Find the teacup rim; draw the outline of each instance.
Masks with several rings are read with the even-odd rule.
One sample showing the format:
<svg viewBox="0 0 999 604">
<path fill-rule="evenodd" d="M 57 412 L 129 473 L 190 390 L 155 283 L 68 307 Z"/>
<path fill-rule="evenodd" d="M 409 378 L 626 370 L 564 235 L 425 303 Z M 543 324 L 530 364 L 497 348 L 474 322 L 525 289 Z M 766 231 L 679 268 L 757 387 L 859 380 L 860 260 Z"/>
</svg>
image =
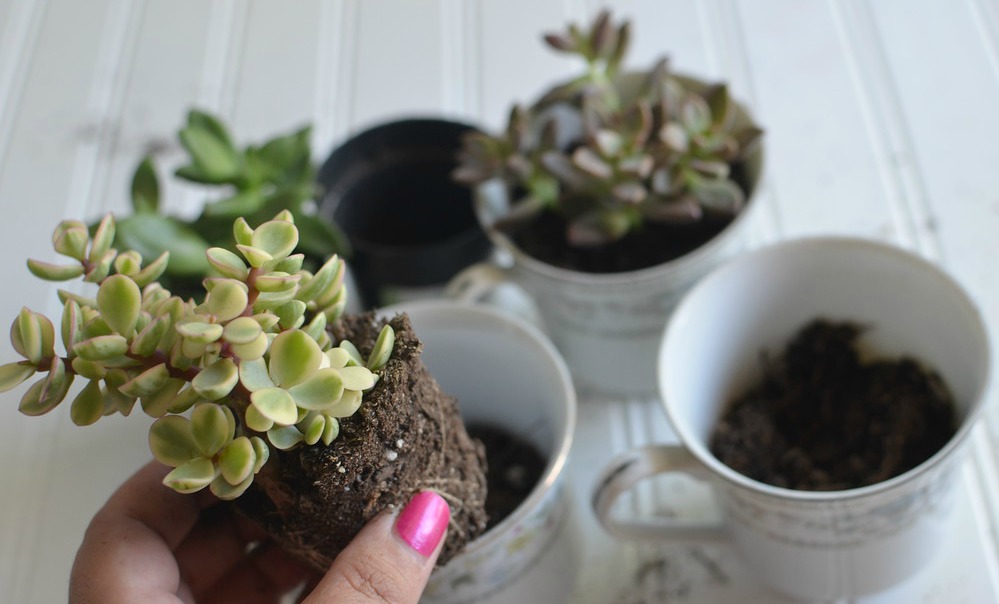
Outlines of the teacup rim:
<svg viewBox="0 0 999 604">
<path fill-rule="evenodd" d="M 918 478 L 944 462 L 967 438 L 978 422 L 994 379 L 991 369 L 992 348 L 989 336 L 989 326 L 981 310 L 966 288 L 942 267 L 914 252 L 885 241 L 849 235 L 806 235 L 775 242 L 748 252 L 715 269 L 684 295 L 665 327 L 657 360 L 657 378 L 660 402 L 683 448 L 714 475 L 728 483 L 756 493 L 787 501 L 840 502 L 871 497 L 896 488 Z M 670 342 L 670 332 L 684 321 L 698 292 L 708 288 L 713 283 L 740 269 L 742 264 L 766 255 L 787 254 L 804 247 L 843 247 L 866 248 L 875 253 L 892 255 L 923 270 L 929 278 L 935 279 L 955 293 L 968 313 L 969 318 L 977 324 L 983 354 L 978 358 L 979 370 L 984 377 L 975 392 L 972 403 L 958 429 L 948 442 L 929 458 L 916 466 L 887 480 L 857 488 L 825 491 L 807 491 L 775 486 L 750 478 L 729 467 L 712 455 L 699 439 L 694 437 L 683 422 L 677 421 L 678 417 L 668 400 L 665 373 L 659 370 Z"/>
<path fill-rule="evenodd" d="M 577 395 L 567 365 L 554 346 L 538 327 L 521 318 L 486 305 L 465 301 L 443 298 L 431 298 L 397 303 L 378 309 L 377 314 L 382 316 L 388 313 L 407 312 L 431 308 L 461 312 L 487 317 L 491 320 L 498 320 L 534 342 L 552 362 L 556 369 L 560 385 L 565 392 L 566 420 L 562 437 L 547 462 L 544 472 L 527 497 L 518 505 L 516 509 L 500 522 L 469 543 L 456 557 L 462 557 L 487 548 L 502 537 L 509 527 L 522 521 L 541 501 L 565 473 L 576 430 L 578 407 Z"/>
</svg>

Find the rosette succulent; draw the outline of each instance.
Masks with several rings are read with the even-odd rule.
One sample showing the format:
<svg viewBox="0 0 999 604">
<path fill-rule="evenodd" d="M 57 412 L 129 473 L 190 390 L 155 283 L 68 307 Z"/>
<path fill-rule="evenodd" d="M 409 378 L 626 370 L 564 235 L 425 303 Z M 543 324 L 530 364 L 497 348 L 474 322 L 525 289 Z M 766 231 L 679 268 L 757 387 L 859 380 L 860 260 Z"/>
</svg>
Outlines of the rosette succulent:
<svg viewBox="0 0 999 604">
<path fill-rule="evenodd" d="M 531 107 L 513 106 L 505 132 L 494 136 L 474 132 L 466 137 L 455 178 L 471 185 L 500 178 L 511 195 L 510 211 L 494 225 L 501 230 L 513 231 L 542 212 L 557 212 L 566 222 L 566 240 L 571 246 L 586 247 L 601 245 L 622 239 L 647 223 L 682 224 L 699 222 L 706 215 L 733 216 L 746 204 L 746 191 L 733 179 L 732 166 L 743 160 L 760 138 L 762 130 L 739 119 L 724 83 L 700 91 L 687 79 L 671 74 L 667 59 L 661 58 L 646 72 L 623 73 L 622 66 L 630 41 L 630 23 L 613 24 L 607 11 L 600 13 L 586 31 L 572 24 L 566 32 L 545 35 L 545 41 L 553 50 L 581 57 L 586 67 L 582 74 L 552 89 Z"/>
<path fill-rule="evenodd" d="M 394 331 L 386 324 L 366 359 L 350 341 L 333 342 L 326 326 L 339 320 L 346 303 L 343 262 L 335 255 L 313 273 L 302 268 L 304 255 L 293 253 L 300 238 L 291 212 L 285 211 L 254 229 L 241 217 L 233 225 L 236 252 L 216 247 L 207 250 L 207 261 L 219 275 L 204 279 L 204 302 L 174 296 L 157 281 L 168 263 L 168 252 L 145 264 L 139 252 L 112 249 L 116 226 L 112 215 L 105 216 L 91 238 L 83 222 L 62 221 L 53 234 L 54 249 L 71 261 L 63 265 L 28 260 L 30 272 L 46 280 L 80 279 L 95 286 L 93 297 L 64 290 L 58 292 L 64 306 L 59 329 L 63 351 L 57 351 L 56 325 L 43 315 L 24 308 L 11 325 L 11 343 L 24 360 L 0 366 L 0 391 L 7 391 L 41 374 L 22 396 L 19 410 L 28 415 L 46 414 L 64 401 L 77 378 L 85 382 L 70 403 L 70 416 L 77 425 L 89 425 L 111 414 L 130 415 L 137 401 L 143 412 L 155 419 L 149 430 L 149 445 L 155 459 L 173 468 L 163 482 L 179 492 L 189 493 L 208 488 L 221 499 L 235 499 L 249 487 L 274 450 L 332 442 L 339 433 L 339 420 L 354 414 L 362 404 L 365 391 L 374 386 L 393 349 Z"/>
</svg>

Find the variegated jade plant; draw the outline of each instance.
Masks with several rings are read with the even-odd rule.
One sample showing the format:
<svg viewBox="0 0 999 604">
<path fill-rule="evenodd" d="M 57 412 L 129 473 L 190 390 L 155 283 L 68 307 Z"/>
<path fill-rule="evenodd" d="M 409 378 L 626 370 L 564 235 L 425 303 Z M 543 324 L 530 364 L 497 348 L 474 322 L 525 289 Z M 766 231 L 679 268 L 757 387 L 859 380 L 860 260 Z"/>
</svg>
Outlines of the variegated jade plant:
<svg viewBox="0 0 999 604">
<path fill-rule="evenodd" d="M 715 85 L 701 95 L 670 72 L 667 58 L 660 58 L 648 72 L 631 74 L 641 79 L 629 81 L 621 69 L 631 38 L 629 22 L 614 25 L 607 11 L 600 13 L 586 32 L 573 23 L 566 32 L 546 35 L 545 42 L 556 51 L 578 56 L 586 63 L 584 73 L 549 91 L 532 107 L 513 106 L 505 132 L 495 136 L 475 132 L 466 137 L 455 179 L 472 185 L 497 178 L 504 182 L 512 201 L 509 213 L 494 225 L 507 232 L 549 210 L 566 219 L 566 243 L 579 247 L 602 245 L 622 239 L 648 222 L 671 224 L 697 223 L 707 212 L 728 217 L 738 213 L 745 203 L 745 191 L 732 179 L 731 166 L 745 157 L 763 133 L 759 128 L 740 124 L 725 84 Z"/>
<path fill-rule="evenodd" d="M 82 427 L 114 413 L 129 416 L 137 400 L 144 412 L 155 419 L 149 430 L 149 447 L 157 460 L 173 468 L 163 483 L 184 494 L 208 488 L 221 499 L 234 499 L 245 491 L 269 458 L 270 450 L 332 442 L 339 433 L 338 419 L 352 415 L 362 403 L 364 391 L 374 386 L 393 349 L 394 331 L 386 324 L 367 360 L 349 341 L 333 342 L 326 327 L 339 319 L 346 305 L 342 261 L 334 255 L 313 274 L 302 269 L 303 254 L 292 254 L 300 237 L 290 212 L 285 211 L 254 229 L 240 217 L 232 227 L 239 255 L 218 247 L 207 250 L 207 260 L 219 275 L 203 280 L 206 293 L 203 304 L 173 296 L 157 282 L 168 261 L 167 252 L 145 266 L 138 252 L 114 250 L 115 220 L 106 215 L 92 238 L 83 222 L 63 221 L 52 234 L 55 250 L 73 262 L 61 266 L 29 259 L 28 267 L 35 276 L 50 280 L 81 279 L 96 286 L 94 297 L 62 290 L 58 293 L 64 306 L 61 322 L 62 356 L 56 350 L 55 328 L 49 319 L 24 307 L 11 326 L 11 342 L 23 360 L 0 367 L 0 391 L 8 391 L 39 373 L 44 374 L 24 393 L 19 410 L 28 415 L 46 414 L 64 400 L 77 377 L 86 382 L 69 406 L 72 420 Z"/>
</svg>

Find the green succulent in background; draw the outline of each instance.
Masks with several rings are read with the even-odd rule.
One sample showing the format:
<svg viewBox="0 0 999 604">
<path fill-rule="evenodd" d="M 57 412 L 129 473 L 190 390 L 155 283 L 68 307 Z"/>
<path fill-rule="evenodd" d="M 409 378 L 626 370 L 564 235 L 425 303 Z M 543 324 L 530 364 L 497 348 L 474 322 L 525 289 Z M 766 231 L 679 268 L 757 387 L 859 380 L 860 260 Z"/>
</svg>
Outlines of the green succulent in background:
<svg viewBox="0 0 999 604">
<path fill-rule="evenodd" d="M 59 281 L 80 278 L 97 286 L 92 297 L 60 289 L 63 310 L 59 329 L 64 355 L 57 352 L 56 328 L 49 319 L 24 307 L 11 326 L 11 343 L 24 360 L 0 366 L 0 392 L 9 390 L 42 373 L 22 397 L 19 409 L 28 416 L 46 414 L 64 400 L 77 376 L 86 383 L 70 403 L 70 416 L 77 425 L 89 425 L 110 414 L 129 415 L 138 401 L 143 412 L 157 420 L 150 426 L 149 443 L 155 459 L 174 468 L 163 482 L 183 494 L 208 488 L 221 499 L 234 499 L 246 490 L 268 459 L 272 448 L 283 450 L 299 445 L 330 444 L 339 434 L 339 419 L 350 416 L 361 406 L 364 392 L 374 386 L 394 347 L 394 331 L 386 324 L 367 359 L 349 341 L 333 342 L 326 327 L 339 319 L 346 305 L 343 262 L 334 255 L 314 273 L 302 268 L 305 256 L 293 253 L 301 238 L 291 211 L 285 210 L 254 229 L 241 217 L 231 227 L 237 253 L 216 246 L 207 250 L 206 261 L 218 276 L 205 279 L 203 303 L 173 295 L 158 280 L 169 265 L 168 251 L 145 265 L 142 254 L 134 250 L 120 252 L 111 246 L 117 231 L 113 215 L 104 217 L 92 238 L 83 222 L 64 221 L 53 231 L 54 250 L 72 261 L 64 265 L 28 260 L 29 271 L 40 278 Z"/>
<path fill-rule="evenodd" d="M 259 145 L 249 145 L 241 149 L 236 146 L 226 126 L 217 117 L 192 109 L 177 136 L 187 155 L 187 163 L 176 170 L 175 175 L 183 181 L 217 190 L 219 197 L 205 202 L 202 212 L 196 219 L 187 221 L 160 213 L 160 183 L 152 158 L 146 156 L 136 168 L 130 189 L 133 214 L 119 220 L 114 243 L 117 248 L 134 250 L 146 257 L 156 257 L 165 251 L 170 251 L 170 259 L 162 279 L 164 285 L 175 292 L 187 295 L 200 295 L 201 280 L 212 271 L 204 251 L 210 247 L 222 247 L 235 251 L 231 246 L 231 224 L 236 217 L 243 217 L 251 226 L 261 224 L 282 210 L 291 212 L 300 235 L 299 249 L 305 256 L 305 267 L 314 268 L 332 254 L 345 255 L 349 250 L 346 239 L 336 226 L 314 215 L 310 208 L 317 196 L 316 169 L 311 157 L 309 127 L 275 137 Z"/>
<path fill-rule="evenodd" d="M 745 205 L 745 193 L 732 179 L 731 166 L 742 160 L 763 134 L 758 127 L 739 124 L 726 85 L 715 85 L 701 95 L 669 71 L 667 59 L 661 59 L 644 74 L 624 74 L 621 69 L 630 41 L 630 23 L 612 24 L 609 12 L 601 12 L 586 31 L 572 24 L 565 33 L 547 34 L 544 41 L 554 50 L 583 58 L 587 69 L 579 76 L 550 90 L 532 107 L 513 106 L 505 132 L 495 136 L 475 132 L 466 137 L 454 178 L 472 185 L 499 177 L 513 197 L 510 212 L 495 225 L 510 231 L 544 211 L 556 212 L 566 219 L 568 244 L 581 247 L 599 245 L 621 239 L 647 222 L 678 224 L 696 222 L 706 214 L 734 215 Z"/>
</svg>

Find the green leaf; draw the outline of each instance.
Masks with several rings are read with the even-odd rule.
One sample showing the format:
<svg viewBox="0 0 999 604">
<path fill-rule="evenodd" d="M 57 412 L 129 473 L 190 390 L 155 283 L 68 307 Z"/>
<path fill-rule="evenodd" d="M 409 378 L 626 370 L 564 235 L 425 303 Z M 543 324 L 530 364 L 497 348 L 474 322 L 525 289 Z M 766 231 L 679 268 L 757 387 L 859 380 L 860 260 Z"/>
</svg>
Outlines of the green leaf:
<svg viewBox="0 0 999 604">
<path fill-rule="evenodd" d="M 227 128 L 220 119 L 204 111 L 197 109 L 191 109 L 188 113 L 187 118 L 187 122 L 189 126 L 201 129 L 209 133 L 223 145 L 235 150 L 235 146 Z"/>
<path fill-rule="evenodd" d="M 75 301 L 82 307 L 86 306 L 92 308 L 96 308 L 97 305 L 96 300 L 67 291 L 67 290 L 60 289 L 56 291 L 60 300 L 64 304 L 71 300 Z"/>
<path fill-rule="evenodd" d="M 278 316 L 280 326 L 284 329 L 297 329 L 304 321 L 304 314 L 307 309 L 306 304 L 300 300 L 291 300 L 276 308 L 274 313 Z"/>
<path fill-rule="evenodd" d="M 322 442 L 327 446 L 331 444 L 333 440 L 335 440 L 339 434 L 339 421 L 334 417 L 326 414 L 325 419 L 324 428 L 321 437 Z"/>
<path fill-rule="evenodd" d="M 268 439 L 272 445 L 281 450 L 288 450 L 300 443 L 304 441 L 304 436 L 295 426 L 274 427 L 267 431 L 267 435 Z"/>
<path fill-rule="evenodd" d="M 106 214 L 98 226 L 92 240 L 88 260 L 92 264 L 97 264 L 103 259 L 110 249 L 112 244 L 115 239 L 116 227 L 114 216 L 111 214 Z"/>
<path fill-rule="evenodd" d="M 275 337 L 270 349 L 269 373 L 272 380 L 280 387 L 289 388 L 305 380 L 316 373 L 319 368 L 323 354 L 317 343 L 306 334 L 300 331 L 285 331 Z"/>
<path fill-rule="evenodd" d="M 337 347 L 330 349 L 325 353 L 330 362 L 330 366 L 338 369 L 344 367 L 353 360 L 349 351 L 341 347 Z"/>
<path fill-rule="evenodd" d="M 0 392 L 6 392 L 18 386 L 36 373 L 36 368 L 30 365 L 26 365 L 19 363 L 11 363 L 0 366 Z"/>
<path fill-rule="evenodd" d="M 133 250 L 120 253 L 115 259 L 113 265 L 117 273 L 131 277 L 138 272 L 141 268 L 142 259 L 141 254 Z"/>
<path fill-rule="evenodd" d="M 55 408 L 65 397 L 73 381 L 74 375 L 67 373 L 61 359 L 53 358 L 49 368 L 48 376 L 38 381 L 32 385 L 22 398 L 19 410 L 24 414 L 33 416 L 43 414 Z"/>
<path fill-rule="evenodd" d="M 231 441 L 234 435 L 226 413 L 220 405 L 209 403 L 196 406 L 191 415 L 191 427 L 194 438 L 202 455 L 211 458 Z M 250 446 L 248 440 L 246 446 Z"/>
<path fill-rule="evenodd" d="M 135 355 L 145 357 L 152 355 L 156 350 L 170 326 L 171 322 L 169 316 L 161 316 L 147 325 L 136 336 L 133 340 L 130 347 L 130 352 Z"/>
<path fill-rule="evenodd" d="M 245 389 L 251 392 L 267 388 L 271 388 L 276 387 L 269 375 L 266 363 L 263 359 L 253 359 L 255 360 L 240 362 L 239 370 L 240 381 Z"/>
<path fill-rule="evenodd" d="M 259 268 L 264 264 L 274 259 L 270 254 L 263 250 L 249 245 L 237 244 L 236 246 L 250 265 L 255 268 Z"/>
<path fill-rule="evenodd" d="M 305 427 L 304 440 L 307 445 L 314 445 L 320 440 L 325 429 L 326 419 L 323 415 L 314 415 Z"/>
<path fill-rule="evenodd" d="M 223 279 L 215 285 L 207 295 L 204 304 L 209 313 L 213 315 L 221 322 L 229 321 L 241 315 L 248 305 L 248 293 L 246 283 L 233 279 Z"/>
<path fill-rule="evenodd" d="M 16 351 L 33 364 L 38 365 L 43 357 L 43 348 L 41 326 L 35 318 L 35 314 L 26 307 L 22 307 L 21 311 L 12 324 L 11 331 L 11 342 Z"/>
<path fill-rule="evenodd" d="M 75 425 L 82 426 L 90 425 L 94 423 L 104 415 L 105 407 L 105 399 L 101 391 L 98 381 L 94 380 L 89 382 L 74 399 L 71 405 L 70 416 Z"/>
<path fill-rule="evenodd" d="M 191 428 L 191 422 L 186 418 L 174 415 L 169 415 L 156 420 L 149 429 L 149 447 L 155 459 L 166 466 L 176 467 L 184 464 L 198 456 L 198 447 Z"/>
<path fill-rule="evenodd" d="M 255 454 L 255 461 L 253 471 L 254 474 L 258 473 L 263 466 L 269 459 L 270 450 L 266 442 L 262 438 L 255 436 L 250 438 Z"/>
<path fill-rule="evenodd" d="M 228 395 L 235 386 L 239 379 L 237 365 L 229 358 L 223 357 L 201 370 L 191 383 L 192 387 L 204 398 L 211 401 L 218 400 Z"/>
<path fill-rule="evenodd" d="M 745 197 L 740 187 L 731 181 L 727 180 L 701 179 L 691 185 L 691 192 L 701 206 L 706 210 L 727 215 L 736 213 L 745 203 Z"/>
<path fill-rule="evenodd" d="M 177 325 L 176 329 L 185 339 L 193 343 L 202 344 L 209 344 L 219 339 L 222 335 L 224 331 L 224 327 L 219 324 L 200 321 L 196 319 L 191 319 Z"/>
<path fill-rule="evenodd" d="M 262 358 L 267 351 L 269 341 L 267 335 L 262 332 L 251 342 L 246 344 L 231 344 L 231 351 L 242 361 L 250 361 Z"/>
<path fill-rule="evenodd" d="M 362 391 L 373 387 L 377 380 L 377 376 L 366 367 L 362 366 L 349 366 L 339 370 L 345 389 L 350 390 Z"/>
<path fill-rule="evenodd" d="M 256 409 L 259 413 L 279 426 L 286 426 L 296 423 L 298 414 L 294 400 L 288 391 L 281 388 L 265 388 L 251 393 L 252 407 Z"/>
<path fill-rule="evenodd" d="M 103 361 L 124 355 L 128 350 L 128 341 L 122 336 L 117 334 L 97 336 L 77 343 L 73 348 L 73 352 L 84 359 L 90 361 Z"/>
<path fill-rule="evenodd" d="M 236 150 L 224 140 L 218 138 L 212 131 L 194 126 L 188 126 L 179 132 L 180 143 L 190 154 L 193 165 L 197 167 L 200 175 L 215 183 L 227 182 L 237 177 L 240 171 L 240 159 Z"/>
<path fill-rule="evenodd" d="M 170 251 L 163 251 L 157 258 L 132 276 L 138 286 L 144 287 L 158 279 L 162 276 L 169 266 L 170 256 Z"/>
<path fill-rule="evenodd" d="M 110 273 L 112 266 L 118 251 L 112 248 L 106 251 L 104 255 L 97 261 L 91 264 L 83 279 L 86 282 L 100 284 Z"/>
<path fill-rule="evenodd" d="M 333 417 L 341 418 L 353 415 L 359 408 L 362 402 L 362 392 L 355 390 L 346 390 L 338 402 L 323 411 L 324 413 Z"/>
<path fill-rule="evenodd" d="M 166 385 L 167 381 L 170 377 L 169 370 L 165 363 L 160 363 L 144 371 L 119 387 L 119 391 L 128 396 L 135 397 L 142 397 L 151 395 L 157 392 Z"/>
<path fill-rule="evenodd" d="M 290 274 L 296 274 L 301 270 L 304 262 L 305 254 L 297 253 L 289 256 L 275 265 L 273 270 L 284 272 Z"/>
<path fill-rule="evenodd" d="M 310 410 L 321 410 L 338 401 L 344 392 L 344 383 L 337 369 L 331 367 L 317 371 L 313 376 L 288 390 L 298 407 Z"/>
<path fill-rule="evenodd" d="M 262 333 L 262 329 L 259 323 L 251 317 L 238 317 L 225 325 L 222 337 L 228 342 L 232 344 L 248 344 L 254 342 Z"/>
<path fill-rule="evenodd" d="M 107 370 L 105 366 L 99 362 L 88 361 L 80 357 L 74 357 L 71 363 L 74 372 L 84 378 L 94 380 L 102 379 L 107 375 Z"/>
<path fill-rule="evenodd" d="M 248 437 L 240 436 L 225 446 L 219 458 L 219 463 L 222 475 L 227 482 L 233 485 L 237 485 L 253 475 L 256 462 L 256 455 L 253 445 Z"/>
<path fill-rule="evenodd" d="M 248 269 L 246 265 L 240 257 L 234 253 L 226 249 L 218 247 L 212 247 L 207 250 L 207 259 L 218 272 L 225 277 L 241 280 L 245 280 L 248 273 Z"/>
<path fill-rule="evenodd" d="M 313 276 L 302 283 L 295 298 L 304 301 L 323 299 L 331 288 L 337 288 L 341 287 L 344 274 L 344 264 L 337 256 L 332 256 L 326 262 Z"/>
<path fill-rule="evenodd" d="M 146 155 L 138 165 L 134 173 L 131 184 L 131 201 L 135 213 L 157 213 L 159 204 L 160 192 L 158 179 L 151 156 Z"/>
<path fill-rule="evenodd" d="M 199 402 L 204 401 L 193 387 L 187 387 L 177 393 L 174 397 L 168 409 L 169 413 L 177 414 L 185 412 Z"/>
<path fill-rule="evenodd" d="M 245 421 L 248 428 L 257 432 L 266 432 L 274 426 L 274 422 L 270 419 L 262 414 L 255 406 L 251 405 L 245 410 Z"/>
<path fill-rule="evenodd" d="M 218 471 L 211 460 L 203 458 L 195 458 L 175 468 L 163 480 L 163 484 L 183 494 L 188 494 L 196 492 L 208 486 L 218 475 Z"/>
<path fill-rule="evenodd" d="M 52 240 L 55 251 L 62 255 L 72 258 L 79 261 L 86 259 L 87 253 L 86 248 L 90 241 L 89 232 L 85 224 L 78 221 L 61 221 L 54 231 Z"/>
<path fill-rule="evenodd" d="M 64 281 L 80 277 L 84 271 L 82 264 L 60 265 L 39 261 L 32 259 L 28 259 L 27 266 L 30 272 L 37 277 L 47 280 L 54 281 Z"/>
<path fill-rule="evenodd" d="M 238 217 L 233 224 L 233 237 L 236 244 L 244 245 L 248 246 L 252 245 L 252 240 L 253 230 L 243 217 Z"/>
<path fill-rule="evenodd" d="M 337 347 L 345 351 L 349 354 L 349 361 L 345 366 L 359 365 L 363 367 L 364 363 L 363 358 L 359 351 L 353 343 L 347 340 L 342 340 Z"/>
<path fill-rule="evenodd" d="M 294 224 L 280 220 L 271 220 L 259 226 L 253 233 L 251 241 L 252 247 L 262 250 L 277 260 L 282 260 L 291 254 L 296 246 L 299 238 L 298 231 Z"/>
<path fill-rule="evenodd" d="M 164 415 L 177 405 L 177 395 L 186 382 L 179 378 L 168 378 L 159 389 L 147 395 L 142 396 L 141 401 L 141 405 L 144 413 L 151 417 L 158 418 Z"/>
<path fill-rule="evenodd" d="M 167 270 L 170 275 L 201 277 L 208 273 L 210 266 L 206 257 L 207 242 L 190 227 L 176 219 L 158 214 L 136 214 L 123 219 L 118 225 L 118 242 L 121 247 L 138 251 L 143 257 L 156 258 L 169 251 Z"/>
<path fill-rule="evenodd" d="M 266 199 L 264 192 L 256 188 L 241 191 L 230 197 L 213 202 L 205 205 L 204 212 L 206 216 L 232 219 L 239 216 L 253 215 L 260 211 Z"/>
<path fill-rule="evenodd" d="M 319 343 L 321 348 L 322 348 L 321 340 L 326 334 L 325 330 L 327 325 L 327 320 L 324 314 L 320 313 L 315 315 L 308 325 L 302 330 Z"/>
<path fill-rule="evenodd" d="M 220 475 L 213 480 L 210 485 L 211 492 L 219 499 L 225 501 L 230 501 L 237 498 L 245 492 L 253 482 L 253 476 L 252 474 L 243 481 L 235 485 L 230 484 L 224 477 Z"/>
<path fill-rule="evenodd" d="M 395 333 L 391 325 L 385 324 L 381 330 L 374 346 L 368 358 L 366 365 L 371 371 L 376 371 L 382 368 L 388 361 L 390 357 L 394 346 L 395 338 Z"/>
<path fill-rule="evenodd" d="M 127 338 L 134 334 L 136 324 L 141 307 L 141 292 L 135 282 L 129 277 L 122 275 L 113 275 L 102 281 L 97 294 L 98 307 L 105 322 L 116 332 Z"/>
<path fill-rule="evenodd" d="M 273 272 L 261 275 L 255 280 L 254 284 L 257 289 L 262 292 L 276 292 L 288 290 L 296 286 L 301 278 L 300 274 L 290 274 L 278 271 L 271 271 Z"/>
</svg>

